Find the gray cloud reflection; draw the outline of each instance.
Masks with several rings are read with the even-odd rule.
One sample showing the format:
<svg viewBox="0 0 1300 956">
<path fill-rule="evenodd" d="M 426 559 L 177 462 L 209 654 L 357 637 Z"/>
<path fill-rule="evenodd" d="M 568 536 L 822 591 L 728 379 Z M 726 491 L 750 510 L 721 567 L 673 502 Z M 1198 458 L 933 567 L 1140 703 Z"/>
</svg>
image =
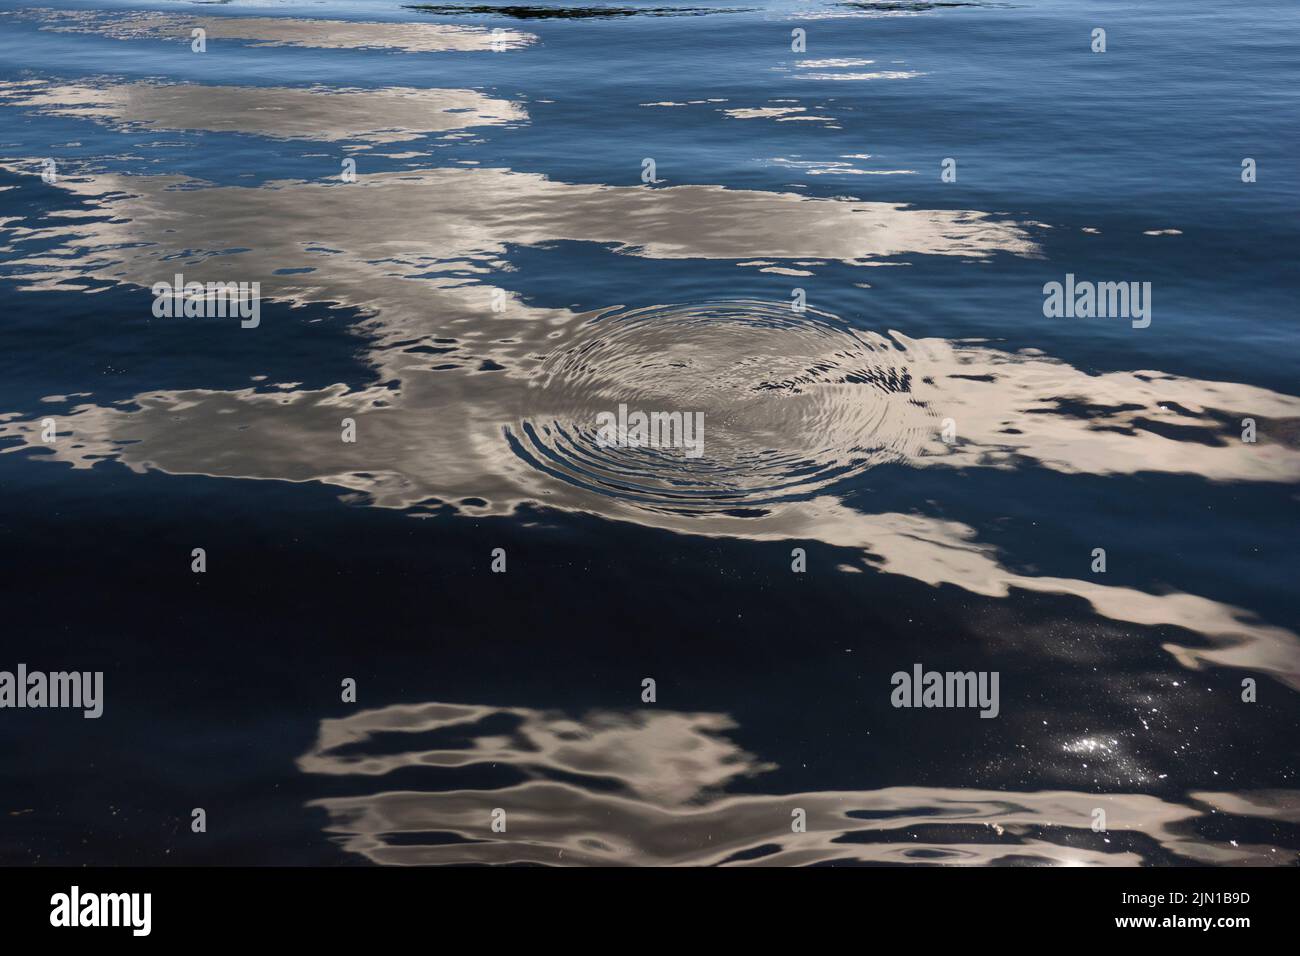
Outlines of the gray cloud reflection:
<svg viewBox="0 0 1300 956">
<path fill-rule="evenodd" d="M 361 177 L 353 184 L 287 181 L 256 188 L 213 187 L 178 178 L 105 175 L 59 181 L 76 213 L 3 229 L 7 243 L 41 248 L 10 263 L 26 290 L 75 289 L 91 278 L 140 286 L 142 314 L 149 309 L 148 286 L 179 271 L 195 281 L 260 280 L 263 299 L 357 308 L 375 383 L 310 389 L 158 390 L 110 407 L 81 401 L 59 417 L 70 438 L 52 447 L 39 441 L 39 419 L 3 416 L 0 438 L 80 468 L 111 458 L 139 471 L 321 482 L 363 494 L 375 506 L 412 509 L 444 504 L 476 515 L 509 513 L 529 502 L 694 534 L 769 540 L 810 539 L 859 550 L 880 570 L 1001 598 L 1015 588 L 1081 597 L 1100 615 L 1143 626 L 1175 625 L 1207 639 L 1195 648 L 1167 641 L 1165 649 L 1187 668 L 1207 663 L 1263 670 L 1300 688 L 1300 640 L 1239 608 L 1178 591 L 1166 594 L 1014 571 L 965 524 L 912 514 L 866 514 L 839 499 L 840 483 L 880 461 L 926 468 L 1039 468 L 1087 474 L 1179 473 L 1220 481 L 1295 482 L 1300 476 L 1300 449 L 1269 439 L 1245 451 L 1222 436 L 1243 414 L 1285 421 L 1300 419 L 1300 399 L 1258 388 L 1140 371 L 1093 375 L 1031 350 L 1009 353 L 971 343 L 862 331 L 824 313 L 743 301 L 583 313 L 513 303 L 494 313 L 492 274 L 508 267 L 508 247 L 568 240 L 603 244 L 624 255 L 655 259 L 834 260 L 864 266 L 893 255 L 1032 255 L 1036 247 L 1023 228 L 971 210 L 944 211 L 708 186 L 653 188 L 572 184 L 503 169 L 432 169 Z M 642 400 L 647 408 L 700 409 L 709 423 L 708 452 L 702 459 L 598 450 L 590 434 L 597 412 Z M 354 417 L 363 442 L 340 443 L 339 420 Z M 937 427 L 945 417 L 959 422 L 960 441 L 945 444 Z"/>
<path fill-rule="evenodd" d="M 310 802 L 330 815 L 326 829 L 348 850 L 378 864 L 721 865 L 804 865 L 834 863 L 1137 865 L 1147 861 L 1138 851 L 1114 847 L 1119 837 L 1140 836 L 1190 863 L 1243 865 L 1291 864 L 1295 852 L 1266 844 L 1243 845 L 1200 837 L 1194 826 L 1210 814 L 1300 823 L 1300 792 L 1193 793 L 1184 805 L 1141 794 L 1052 791 L 1028 792 L 932 787 L 742 795 L 725 793 L 727 784 L 772 770 L 723 736 L 736 725 L 727 715 L 662 710 L 596 711 L 575 720 L 559 712 L 433 703 L 393 706 L 321 722 L 318 741 L 298 762 L 300 770 L 373 787 L 395 770 L 425 773 L 437 790 L 378 790 Z M 489 764 L 515 771 L 523 782 L 495 789 L 455 788 L 469 767 Z M 492 832 L 492 810 L 506 810 L 507 832 Z M 1105 810 L 1107 835 L 1091 832 L 1096 807 Z M 806 812 L 806 832 L 792 832 L 792 811 Z"/>
<path fill-rule="evenodd" d="M 156 129 L 251 133 L 275 138 L 326 141 L 353 140 L 375 143 L 410 141 L 431 133 L 527 120 L 527 112 L 516 104 L 467 89 L 422 89 L 393 87 L 370 90 L 352 90 L 320 87 L 296 88 L 245 86 L 216 86 L 187 83 L 117 83 L 101 79 L 91 83 L 56 83 L 37 80 L 0 82 L 0 105 L 39 110 L 44 115 L 87 118 L 114 124 L 141 125 Z"/>
<path fill-rule="evenodd" d="M 483 27 L 413 22 L 368 22 L 280 17 L 193 16 L 161 12 L 66 10 L 34 8 L 12 12 L 7 15 L 41 23 L 43 29 L 55 32 L 90 33 L 121 40 L 150 39 L 176 39 L 189 43 L 193 29 L 204 29 L 208 40 L 237 40 L 259 47 L 295 46 L 322 49 L 374 49 L 413 53 L 494 50 L 505 51 L 522 48 L 536 41 L 535 35 L 508 28 L 495 33 Z"/>
</svg>

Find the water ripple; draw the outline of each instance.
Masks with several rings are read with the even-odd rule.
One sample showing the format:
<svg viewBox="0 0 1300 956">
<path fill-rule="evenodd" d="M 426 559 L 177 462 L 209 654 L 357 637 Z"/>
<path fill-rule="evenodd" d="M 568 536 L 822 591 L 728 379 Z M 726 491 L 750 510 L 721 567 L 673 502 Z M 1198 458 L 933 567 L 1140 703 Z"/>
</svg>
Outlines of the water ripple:
<svg viewBox="0 0 1300 956">
<path fill-rule="evenodd" d="M 516 454 L 541 471 L 584 489 L 649 505 L 711 510 L 811 497 L 880 463 L 911 457 L 938 428 L 934 413 L 914 397 L 907 350 L 880 334 L 856 330 L 829 313 L 769 302 L 738 300 L 682 305 L 663 305 L 602 315 L 547 355 L 529 384 L 529 412 L 505 432 Z M 692 455 L 689 442 L 669 448 L 603 442 L 596 417 L 603 411 L 616 416 L 620 407 L 635 411 L 703 415 L 702 454 Z"/>
</svg>

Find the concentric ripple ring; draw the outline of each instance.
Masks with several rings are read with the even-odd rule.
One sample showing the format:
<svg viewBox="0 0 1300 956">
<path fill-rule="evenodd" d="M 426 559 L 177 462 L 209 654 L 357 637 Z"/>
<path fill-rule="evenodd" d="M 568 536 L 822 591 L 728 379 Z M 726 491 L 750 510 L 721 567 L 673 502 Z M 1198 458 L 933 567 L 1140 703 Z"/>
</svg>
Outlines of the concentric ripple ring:
<svg viewBox="0 0 1300 956">
<path fill-rule="evenodd" d="M 604 313 L 554 345 L 531 380 L 525 413 L 504 431 L 513 451 L 536 469 L 573 486 L 651 507 L 688 511 L 726 511 L 819 495 L 876 465 L 913 455 L 936 431 L 935 414 L 912 396 L 912 359 L 902 342 L 855 328 L 831 314 L 808 308 L 796 313 L 788 303 L 739 300 L 653 307 Z M 699 436 L 667 428 L 659 448 L 633 428 L 615 434 L 607 427 L 611 419 L 628 420 L 635 412 L 703 423 Z"/>
</svg>

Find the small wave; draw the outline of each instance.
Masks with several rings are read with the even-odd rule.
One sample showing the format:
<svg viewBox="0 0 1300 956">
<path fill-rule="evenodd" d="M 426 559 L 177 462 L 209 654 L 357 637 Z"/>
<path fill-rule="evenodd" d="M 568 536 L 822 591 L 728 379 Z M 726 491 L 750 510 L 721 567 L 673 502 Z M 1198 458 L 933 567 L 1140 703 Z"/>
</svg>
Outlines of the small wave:
<svg viewBox="0 0 1300 956">
<path fill-rule="evenodd" d="M 653 506 L 698 510 L 727 509 L 815 495 L 880 463 L 914 455 L 936 431 L 934 414 L 913 398 L 909 355 L 901 344 L 879 334 L 857 330 L 831 314 L 811 309 L 796 313 L 786 304 L 756 301 L 729 301 L 686 305 L 664 305 L 599 316 L 546 356 L 527 391 L 530 408 L 506 434 L 518 456 L 551 476 L 592 491 Z M 685 447 L 634 447 L 600 440 L 598 414 L 636 411 L 703 415 L 702 453 L 693 457 Z"/>
<path fill-rule="evenodd" d="M 754 8 L 662 7 L 635 7 L 594 5 L 559 7 L 531 5 L 470 4 L 409 4 L 406 8 L 424 13 L 442 16 L 462 16 L 466 15 L 497 16 L 522 20 L 547 19 L 602 19 L 641 16 L 659 17 L 700 16 L 731 13 L 754 12 Z"/>
</svg>

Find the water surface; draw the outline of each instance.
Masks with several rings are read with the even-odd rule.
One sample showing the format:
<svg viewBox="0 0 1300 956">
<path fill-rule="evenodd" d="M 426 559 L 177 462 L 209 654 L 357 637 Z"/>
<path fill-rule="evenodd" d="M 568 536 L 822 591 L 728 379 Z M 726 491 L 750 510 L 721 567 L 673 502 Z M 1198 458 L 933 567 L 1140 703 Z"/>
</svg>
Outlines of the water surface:
<svg viewBox="0 0 1300 956">
<path fill-rule="evenodd" d="M 1179 4 L 769 2 L 401 5 L 387 2 L 70 3 L 30 6 L 0 3 L 0 289 L 5 302 L 0 384 L 0 526 L 8 614 L 0 668 L 103 670 L 106 714 L 0 710 L 0 860 L 6 863 L 1295 865 L 1300 847 L 1300 637 L 1294 583 L 1300 448 L 1300 355 L 1294 343 L 1300 19 L 1287 2 Z M 892 707 L 891 676 L 913 667 L 1000 674 L 1000 713 Z M 1045 317 L 1044 283 L 1079 279 L 1152 283 L 1151 320 Z M 619 408 L 703 413 L 704 452 L 603 445 L 596 415 Z M 152 285 L 185 281 L 260 283 L 261 320 L 155 317 Z M 190 832 L 193 807 L 208 811 L 208 832 Z"/>
</svg>

